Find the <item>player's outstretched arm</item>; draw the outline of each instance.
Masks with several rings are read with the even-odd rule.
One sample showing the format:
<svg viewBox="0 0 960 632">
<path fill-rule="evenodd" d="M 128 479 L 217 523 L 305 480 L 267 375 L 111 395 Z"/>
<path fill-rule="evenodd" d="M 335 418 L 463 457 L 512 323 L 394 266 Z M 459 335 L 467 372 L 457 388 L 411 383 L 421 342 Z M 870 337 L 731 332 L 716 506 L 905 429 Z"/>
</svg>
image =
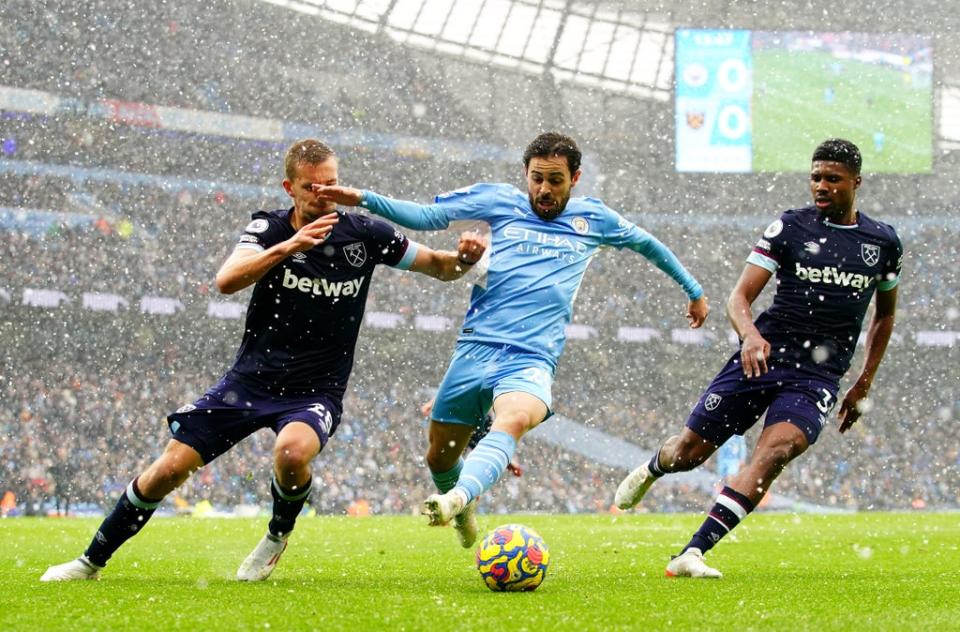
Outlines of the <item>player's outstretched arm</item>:
<svg viewBox="0 0 960 632">
<path fill-rule="evenodd" d="M 864 411 L 864 404 L 869 393 L 872 383 L 886 350 L 894 325 L 897 300 L 897 286 L 888 291 L 876 291 L 876 309 L 867 331 L 864 363 L 860 375 L 845 395 L 838 413 L 841 423 L 838 431 L 844 434 L 860 417 Z"/>
<path fill-rule="evenodd" d="M 313 190 L 319 200 L 331 201 L 341 205 L 360 206 L 373 213 L 407 228 L 417 230 L 443 230 L 449 226 L 449 219 L 445 210 L 436 205 L 430 206 L 408 201 L 390 198 L 368 191 L 339 186 L 329 186 L 314 184 Z"/>
<path fill-rule="evenodd" d="M 258 281 L 278 263 L 294 253 L 307 250 L 323 242 L 338 221 L 337 213 L 329 213 L 302 227 L 289 239 L 276 244 L 265 250 L 259 251 L 247 248 L 236 248 L 222 265 L 216 276 L 216 287 L 222 294 L 231 294 L 243 289 Z"/>
<path fill-rule="evenodd" d="M 648 232 L 625 220 L 618 214 L 613 214 L 613 218 L 617 220 L 616 229 L 606 236 L 606 243 L 618 247 L 626 247 L 642 255 L 677 282 L 688 296 L 689 301 L 686 316 L 691 328 L 698 328 L 703 325 L 709 313 L 709 307 L 702 288 L 695 278 L 690 274 L 672 251 L 664 244 Z"/>
<path fill-rule="evenodd" d="M 351 206 L 355 207 L 360 205 L 364 194 L 361 190 L 349 187 L 334 185 L 313 184 L 312 188 L 318 200 L 322 201 L 333 202 L 341 206 Z"/>
<path fill-rule="evenodd" d="M 748 262 L 727 301 L 726 308 L 728 318 L 741 340 L 741 366 L 746 377 L 758 377 L 768 371 L 767 360 L 770 355 L 771 347 L 754 325 L 751 306 L 773 274 L 770 271 Z"/>
<path fill-rule="evenodd" d="M 439 251 L 421 246 L 410 269 L 433 277 L 443 281 L 451 281 L 461 277 L 473 267 L 482 257 L 486 249 L 486 239 L 477 232 L 469 231 L 461 234 L 457 251 Z"/>
</svg>

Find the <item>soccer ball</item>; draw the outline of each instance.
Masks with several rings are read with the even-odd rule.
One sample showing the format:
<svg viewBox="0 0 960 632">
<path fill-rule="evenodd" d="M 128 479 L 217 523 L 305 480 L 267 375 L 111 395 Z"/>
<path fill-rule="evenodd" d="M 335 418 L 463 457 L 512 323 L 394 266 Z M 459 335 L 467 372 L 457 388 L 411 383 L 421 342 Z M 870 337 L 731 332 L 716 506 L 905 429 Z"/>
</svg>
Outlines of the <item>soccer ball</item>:
<svg viewBox="0 0 960 632">
<path fill-rule="evenodd" d="M 510 524 L 497 527 L 486 536 L 476 551 L 476 564 L 482 578 L 489 589 L 495 591 L 533 591 L 544 581 L 550 558 L 548 549 L 540 535 L 534 530 L 519 524 Z"/>
</svg>

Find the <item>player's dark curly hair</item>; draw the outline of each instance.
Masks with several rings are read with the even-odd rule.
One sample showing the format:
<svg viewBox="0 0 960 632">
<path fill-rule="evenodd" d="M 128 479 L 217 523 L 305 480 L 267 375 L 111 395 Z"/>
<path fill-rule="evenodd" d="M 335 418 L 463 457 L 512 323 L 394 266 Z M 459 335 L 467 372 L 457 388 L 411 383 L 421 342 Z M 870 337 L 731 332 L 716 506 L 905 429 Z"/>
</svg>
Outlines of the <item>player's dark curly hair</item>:
<svg viewBox="0 0 960 632">
<path fill-rule="evenodd" d="M 297 177 L 297 164 L 317 165 L 336 155 L 333 149 L 321 141 L 314 139 L 302 139 L 294 142 L 286 152 L 284 163 L 286 178 L 292 181 Z"/>
<path fill-rule="evenodd" d="M 564 156 L 567 160 L 571 176 L 580 168 L 582 155 L 575 141 L 568 136 L 555 132 L 547 132 L 539 135 L 528 145 L 523 155 L 524 169 L 528 168 L 531 158 L 536 157 Z"/>
<path fill-rule="evenodd" d="M 843 139 L 828 139 L 821 143 L 815 150 L 811 161 L 824 161 L 837 162 L 845 165 L 854 175 L 859 175 L 862 164 L 862 157 L 859 149 L 853 142 Z"/>
</svg>

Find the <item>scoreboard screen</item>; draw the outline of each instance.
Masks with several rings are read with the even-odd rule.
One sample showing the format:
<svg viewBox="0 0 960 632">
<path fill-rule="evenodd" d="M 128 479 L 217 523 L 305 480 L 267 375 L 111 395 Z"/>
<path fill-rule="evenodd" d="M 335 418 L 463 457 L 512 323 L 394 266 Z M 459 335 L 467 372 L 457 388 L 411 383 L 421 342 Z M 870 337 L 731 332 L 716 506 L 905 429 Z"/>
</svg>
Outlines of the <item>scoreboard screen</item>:
<svg viewBox="0 0 960 632">
<path fill-rule="evenodd" d="M 857 144 L 862 152 L 867 172 L 926 173 L 933 171 L 933 65 L 931 39 L 928 35 L 863 33 L 781 32 L 681 29 L 675 33 L 676 169 L 681 172 L 764 172 L 807 171 L 814 146 L 828 137 L 846 138 Z"/>
</svg>

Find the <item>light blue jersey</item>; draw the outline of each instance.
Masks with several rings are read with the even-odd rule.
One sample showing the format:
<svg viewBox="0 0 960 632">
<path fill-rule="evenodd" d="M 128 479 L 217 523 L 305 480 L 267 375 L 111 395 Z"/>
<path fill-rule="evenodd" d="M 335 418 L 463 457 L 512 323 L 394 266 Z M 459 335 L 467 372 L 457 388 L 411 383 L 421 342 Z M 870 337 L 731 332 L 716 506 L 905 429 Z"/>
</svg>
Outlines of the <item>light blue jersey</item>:
<svg viewBox="0 0 960 632">
<path fill-rule="evenodd" d="M 531 210 L 527 195 L 511 185 L 482 183 L 437 196 L 433 205 L 424 205 L 390 199 L 365 190 L 361 205 L 373 212 L 408 228 L 419 230 L 440 230 L 457 220 L 484 221 L 491 229 L 490 259 L 485 285 L 475 284 L 460 336 L 461 341 L 507 344 L 542 355 L 555 367 L 565 343 L 565 330 L 572 317 L 573 304 L 589 262 L 600 247 L 629 248 L 643 255 L 676 281 L 692 301 L 702 295 L 702 288 L 670 250 L 654 237 L 594 198 L 571 198 L 562 214 L 554 220 L 543 220 Z"/>
</svg>

